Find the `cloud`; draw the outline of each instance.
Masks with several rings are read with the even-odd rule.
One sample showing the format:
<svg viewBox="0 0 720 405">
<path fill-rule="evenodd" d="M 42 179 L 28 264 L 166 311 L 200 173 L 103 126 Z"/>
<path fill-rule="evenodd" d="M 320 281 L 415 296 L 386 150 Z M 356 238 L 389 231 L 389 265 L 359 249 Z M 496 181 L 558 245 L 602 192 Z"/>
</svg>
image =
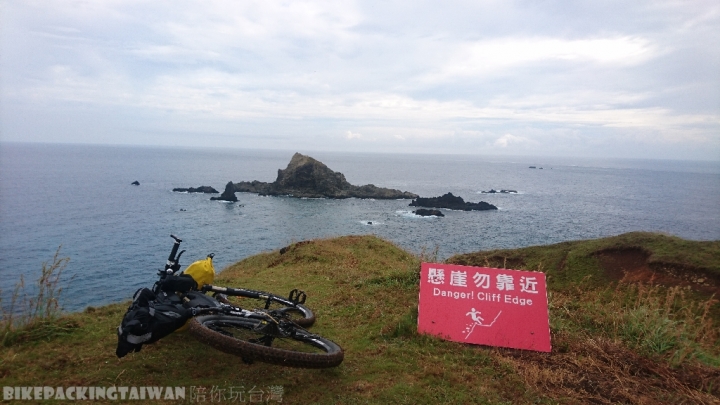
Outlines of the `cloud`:
<svg viewBox="0 0 720 405">
<path fill-rule="evenodd" d="M 430 75 L 426 80 L 441 81 L 476 76 L 507 74 L 506 70 L 546 61 L 559 61 L 567 63 L 595 63 L 605 68 L 609 66 L 630 66 L 643 63 L 659 54 L 658 47 L 644 37 L 618 37 L 578 39 L 571 40 L 555 38 L 521 37 L 503 38 L 456 44 L 438 73 Z"/>
<path fill-rule="evenodd" d="M 0 15 L 0 131 L 7 140 L 38 140 L 66 122 L 69 128 L 60 139 L 73 142 L 72 132 L 96 133 L 86 116 L 124 116 L 123 125 L 104 129 L 110 139 L 124 136 L 126 126 L 137 132 L 151 134 L 155 128 L 191 127 L 201 135 L 203 129 L 223 134 L 223 139 L 243 145 L 243 139 L 281 139 L 289 145 L 305 145 L 315 135 L 323 148 L 413 147 L 413 151 L 434 153 L 439 146 L 456 152 L 483 151 L 523 150 L 540 153 L 567 153 L 600 143 L 621 152 L 624 142 L 639 142 L 648 145 L 684 145 L 708 159 L 720 157 L 720 57 L 719 6 L 712 2 L 641 1 L 637 2 L 525 3 L 491 1 L 405 4 L 389 2 L 245 1 L 169 2 L 59 0 L 54 2 L 7 0 Z M 550 141 L 551 136 L 570 133 L 578 135 Z M 149 135 L 142 141 L 163 143 Z M 62 117 L 54 127 L 50 117 Z"/>
<path fill-rule="evenodd" d="M 531 142 L 531 140 L 527 138 L 513 135 L 511 134 L 505 134 L 493 142 L 493 146 L 502 148 L 506 148 L 512 144 L 518 144 Z"/>
</svg>

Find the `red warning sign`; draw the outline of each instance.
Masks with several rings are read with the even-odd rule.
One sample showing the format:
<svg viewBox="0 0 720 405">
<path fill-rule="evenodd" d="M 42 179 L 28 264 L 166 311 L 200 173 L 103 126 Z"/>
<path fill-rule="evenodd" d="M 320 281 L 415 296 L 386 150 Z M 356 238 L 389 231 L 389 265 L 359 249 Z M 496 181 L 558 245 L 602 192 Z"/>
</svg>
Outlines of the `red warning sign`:
<svg viewBox="0 0 720 405">
<path fill-rule="evenodd" d="M 457 342 L 550 352 L 551 348 L 545 273 L 430 263 L 423 263 L 421 271 L 418 328 L 419 332 L 434 335 Z"/>
</svg>

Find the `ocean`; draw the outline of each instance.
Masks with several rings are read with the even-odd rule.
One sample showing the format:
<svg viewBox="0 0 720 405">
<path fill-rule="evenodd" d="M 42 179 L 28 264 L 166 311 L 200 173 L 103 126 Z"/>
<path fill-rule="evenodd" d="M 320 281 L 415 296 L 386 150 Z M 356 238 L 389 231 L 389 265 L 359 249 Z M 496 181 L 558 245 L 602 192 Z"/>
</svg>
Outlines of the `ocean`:
<svg viewBox="0 0 720 405">
<path fill-rule="evenodd" d="M 21 274 L 27 283 L 36 279 L 41 267 L 61 245 L 60 256 L 71 258 L 63 276 L 62 305 L 67 312 L 129 299 L 136 288 L 152 285 L 172 246 L 171 233 L 183 239 L 184 266 L 213 252 L 217 270 L 254 254 L 274 250 L 302 240 L 347 235 L 374 234 L 414 253 L 437 250 L 440 260 L 454 254 L 500 248 L 512 248 L 610 236 L 632 231 L 662 232 L 693 240 L 720 240 L 720 162 L 446 155 L 374 154 L 297 151 L 315 157 L 356 185 L 370 184 L 413 192 L 424 197 L 435 197 L 450 192 L 472 202 L 485 201 L 500 207 L 497 211 L 468 212 L 444 210 L 443 218 L 414 216 L 408 200 L 301 199 L 237 193 L 237 204 L 209 200 L 210 195 L 171 192 L 174 187 L 212 186 L 221 192 L 228 181 L 275 181 L 278 169 L 284 169 L 295 151 L 279 150 L 193 149 L 116 146 L 0 143 L 0 284 L 4 305 Z M 512 194 L 482 194 L 491 189 L 518 190 Z"/>
</svg>

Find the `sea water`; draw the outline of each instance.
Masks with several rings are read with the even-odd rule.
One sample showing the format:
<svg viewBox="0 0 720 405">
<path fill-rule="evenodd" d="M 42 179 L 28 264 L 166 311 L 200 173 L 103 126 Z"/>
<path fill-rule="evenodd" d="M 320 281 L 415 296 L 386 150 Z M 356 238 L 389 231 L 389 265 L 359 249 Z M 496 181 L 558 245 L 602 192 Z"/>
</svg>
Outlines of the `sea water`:
<svg viewBox="0 0 720 405">
<path fill-rule="evenodd" d="M 284 169 L 295 150 L 178 149 L 144 147 L 0 143 L 0 281 L 4 302 L 22 273 L 27 283 L 37 278 L 42 262 L 48 261 L 61 245 L 60 256 L 71 258 L 64 274 L 63 307 L 70 311 L 127 299 L 139 287 L 152 285 L 172 246 L 171 233 L 183 239 L 183 265 L 214 253 L 217 270 L 246 257 L 308 239 L 350 235 L 374 234 L 414 253 L 437 249 L 441 260 L 453 254 L 500 248 L 511 248 L 609 236 L 631 231 L 662 232 L 694 240 L 720 240 L 720 162 L 482 156 L 373 154 L 298 151 L 318 159 L 356 185 L 370 184 L 412 192 L 424 197 L 435 197 L 450 192 L 472 202 L 485 201 L 500 207 L 497 211 L 471 212 L 444 210 L 445 218 L 415 216 L 409 200 L 303 199 L 237 193 L 238 203 L 210 201 L 210 195 L 171 192 L 175 187 L 211 186 L 222 192 L 227 181 L 274 181 L 278 169 Z M 481 193 L 489 190 L 511 189 L 518 193 L 500 194 Z"/>
</svg>

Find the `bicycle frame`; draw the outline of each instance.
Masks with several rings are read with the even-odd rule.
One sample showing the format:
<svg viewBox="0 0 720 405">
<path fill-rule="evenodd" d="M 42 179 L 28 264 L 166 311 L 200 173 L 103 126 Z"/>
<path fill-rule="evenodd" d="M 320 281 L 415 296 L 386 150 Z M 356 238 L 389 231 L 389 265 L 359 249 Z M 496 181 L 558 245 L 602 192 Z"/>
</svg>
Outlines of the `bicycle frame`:
<svg viewBox="0 0 720 405">
<path fill-rule="evenodd" d="M 344 353 L 341 347 L 328 339 L 303 329 L 315 322 L 315 314 L 305 306 L 306 294 L 296 289 L 291 291 L 288 298 L 283 298 L 271 293 L 241 288 L 234 288 L 207 284 L 197 288 L 197 273 L 171 279 L 180 269 L 179 259 L 185 250 L 179 251 L 182 240 L 171 234 L 174 243 L 164 268 L 157 272 L 159 277 L 153 287 L 152 303 L 148 297 L 147 308 L 140 300 L 129 308 L 118 330 L 118 358 L 132 351 L 139 351 L 145 342 L 152 343 L 187 324 L 190 333 L 201 342 L 223 352 L 239 356 L 243 362 L 250 364 L 255 360 L 288 367 L 319 368 L 335 367 L 343 361 Z M 155 327 L 143 317 L 155 317 L 163 314 L 162 323 L 157 329 L 158 333 L 154 337 Z M 232 296 L 253 299 L 251 308 L 245 309 L 245 302 L 238 304 L 227 299 Z M 138 297 L 152 296 L 140 288 Z M 145 340 L 130 341 L 131 333 Z M 161 308 L 159 314 L 155 313 L 155 307 Z M 207 277 L 198 279 L 212 280 Z"/>
<path fill-rule="evenodd" d="M 304 304 L 307 297 L 304 291 L 295 289 L 291 291 L 288 300 L 264 292 L 241 288 L 234 288 L 205 284 L 198 291 L 204 294 L 210 292 L 263 300 L 265 301 L 265 310 L 269 310 L 271 302 L 275 300 L 288 307 L 296 307 L 300 304 Z M 217 305 L 213 308 L 190 308 L 193 316 L 221 313 L 228 315 L 257 319 L 272 324 L 280 325 L 280 320 L 286 318 L 281 312 L 275 311 L 263 312 L 244 309 L 212 298 Z M 153 287 L 154 292 L 159 292 L 162 281 L 178 272 L 181 266 L 179 260 L 185 250 L 178 252 L 182 240 L 174 235 L 170 235 L 175 241 L 163 270 L 157 271 L 160 278 Z M 213 252 L 207 257 L 214 257 Z"/>
</svg>

